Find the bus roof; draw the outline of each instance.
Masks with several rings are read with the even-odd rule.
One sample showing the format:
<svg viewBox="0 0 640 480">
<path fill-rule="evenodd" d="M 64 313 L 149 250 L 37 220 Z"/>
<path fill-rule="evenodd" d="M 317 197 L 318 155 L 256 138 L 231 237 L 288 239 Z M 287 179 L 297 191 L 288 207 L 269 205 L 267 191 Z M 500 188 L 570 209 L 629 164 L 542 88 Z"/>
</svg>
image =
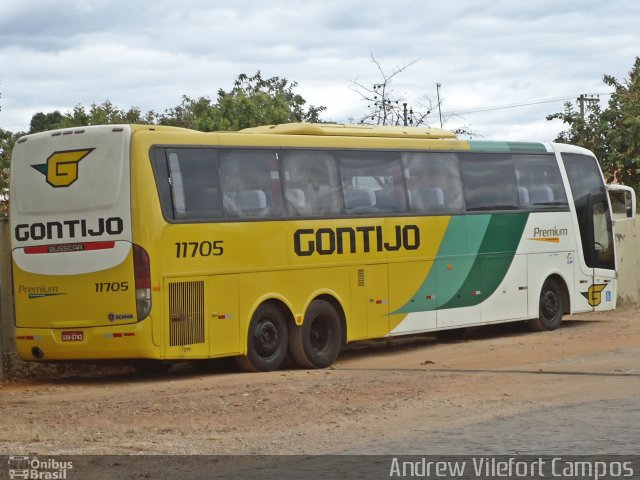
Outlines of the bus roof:
<svg viewBox="0 0 640 480">
<path fill-rule="evenodd" d="M 371 137 L 406 138 L 441 139 L 457 139 L 454 133 L 444 130 L 432 128 L 414 127 L 380 126 L 348 124 L 291 123 L 286 124 L 270 125 L 243 129 L 238 133 L 262 134 L 301 135 L 332 136 Z"/>
</svg>

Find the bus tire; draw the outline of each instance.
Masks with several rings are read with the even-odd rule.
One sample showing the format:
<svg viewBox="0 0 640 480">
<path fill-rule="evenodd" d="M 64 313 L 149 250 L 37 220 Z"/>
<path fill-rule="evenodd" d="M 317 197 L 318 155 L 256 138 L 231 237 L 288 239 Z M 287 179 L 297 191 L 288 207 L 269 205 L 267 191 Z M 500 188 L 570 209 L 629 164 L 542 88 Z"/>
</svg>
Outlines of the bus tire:
<svg viewBox="0 0 640 480">
<path fill-rule="evenodd" d="M 545 281 L 541 290 L 539 302 L 539 317 L 528 321 L 529 327 L 535 331 L 555 330 L 561 325 L 564 308 L 562 291 L 561 287 L 556 280 L 550 278 Z"/>
<path fill-rule="evenodd" d="M 294 360 L 301 368 L 325 368 L 330 366 L 338 357 L 342 344 L 342 330 L 340 316 L 331 303 L 319 299 L 311 302 L 305 314 L 304 321 L 301 326 L 291 325 L 289 336 L 289 349 Z"/>
<path fill-rule="evenodd" d="M 248 331 L 247 348 L 247 354 L 236 358 L 236 362 L 244 371 L 270 371 L 277 370 L 282 364 L 287 354 L 288 339 L 287 318 L 283 311 L 274 304 L 264 303 L 257 309 L 251 319 Z"/>
</svg>

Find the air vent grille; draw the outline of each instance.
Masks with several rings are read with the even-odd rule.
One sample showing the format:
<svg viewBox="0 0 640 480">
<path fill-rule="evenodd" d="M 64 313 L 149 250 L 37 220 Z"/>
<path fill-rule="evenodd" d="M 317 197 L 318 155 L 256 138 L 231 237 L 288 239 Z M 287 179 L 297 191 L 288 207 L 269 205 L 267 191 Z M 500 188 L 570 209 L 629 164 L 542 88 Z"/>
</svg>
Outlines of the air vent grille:
<svg viewBox="0 0 640 480">
<path fill-rule="evenodd" d="M 170 333 L 170 346 L 178 346 L 198 344 L 205 342 L 204 301 L 204 281 L 189 281 L 185 282 L 169 283 L 169 311 Z"/>
</svg>

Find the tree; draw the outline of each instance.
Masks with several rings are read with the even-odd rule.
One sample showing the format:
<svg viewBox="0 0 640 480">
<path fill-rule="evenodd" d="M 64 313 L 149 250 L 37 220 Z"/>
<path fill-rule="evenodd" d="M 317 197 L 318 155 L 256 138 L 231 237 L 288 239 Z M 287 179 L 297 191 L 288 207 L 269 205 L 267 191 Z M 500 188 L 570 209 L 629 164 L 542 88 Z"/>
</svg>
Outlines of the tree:
<svg viewBox="0 0 640 480">
<path fill-rule="evenodd" d="M 71 112 L 61 113 L 57 110 L 49 113 L 38 112 L 31 117 L 29 133 L 35 133 L 54 129 L 103 124 L 157 124 L 177 126 L 203 131 L 234 130 L 261 125 L 291 122 L 320 122 L 320 115 L 327 107 L 306 106 L 306 101 L 302 96 L 293 92 L 298 83 L 275 77 L 263 79 L 259 70 L 252 78 L 244 74 L 239 75 L 230 91 L 219 90 L 216 103 L 205 96 L 195 100 L 184 94 L 180 105 L 166 110 L 164 114 L 159 115 L 151 111 L 143 114 L 136 106 L 125 110 L 117 107 L 107 100 L 101 104 L 92 104 L 88 110 L 79 103 Z M 8 181 L 11 153 L 15 142 L 23 133 L 14 134 L 0 129 L 0 207 L 5 209 L 8 195 Z"/>
<path fill-rule="evenodd" d="M 358 123 L 374 125 L 409 126 L 428 126 L 427 119 L 437 107 L 440 112 L 441 101 L 438 94 L 438 102 L 434 104 L 430 98 L 425 95 L 423 99 L 424 103 L 420 104 L 417 109 L 411 106 L 406 100 L 396 95 L 391 86 L 393 80 L 417 62 L 414 61 L 392 70 L 391 73 L 387 73 L 379 61 L 372 54 L 371 58 L 379 72 L 381 80 L 369 87 L 357 81 L 352 81 L 352 88 L 367 104 L 367 112 L 359 118 Z M 454 133 L 472 136 L 476 135 L 467 125 L 453 130 Z M 450 118 L 441 118 L 442 127 Z M 437 84 L 438 89 L 441 84 Z"/>
<path fill-rule="evenodd" d="M 298 83 L 275 77 L 263 79 L 259 70 L 253 77 L 243 74 L 239 75 L 230 91 L 218 90 L 216 103 L 207 97 L 201 97 L 196 100 L 184 95 L 180 105 L 166 111 L 160 118 L 159 123 L 206 131 L 226 130 L 233 131 L 255 126 L 294 122 L 320 122 L 320 114 L 326 107 L 310 106 L 305 110 L 306 99 L 293 91 Z"/>
<path fill-rule="evenodd" d="M 30 126 L 29 133 L 34 133 L 56 129 L 60 128 L 63 120 L 63 116 L 58 110 L 48 113 L 39 112 L 33 115 L 30 122 Z"/>
<path fill-rule="evenodd" d="M 154 112 L 150 111 L 143 115 L 140 109 L 136 107 L 132 107 L 127 110 L 120 109 L 114 105 L 108 100 L 99 105 L 92 103 L 88 113 L 82 105 L 77 105 L 70 114 L 67 114 L 63 122 L 63 127 L 68 127 L 88 125 L 117 124 L 154 124 L 156 121 L 156 116 Z"/>
<path fill-rule="evenodd" d="M 133 107 L 128 110 L 124 110 L 117 107 L 107 100 L 100 105 L 93 103 L 88 112 L 83 105 L 79 104 L 70 112 L 62 114 L 58 111 L 47 113 L 38 112 L 32 116 L 29 133 L 35 133 L 55 129 L 90 125 L 113 124 L 154 124 L 156 120 L 156 116 L 154 112 L 150 111 L 143 115 L 141 111 L 137 107 Z"/>
<path fill-rule="evenodd" d="M 306 102 L 303 97 L 295 93 L 293 89 L 297 86 L 297 82 L 290 83 L 285 79 L 274 77 L 263 79 L 259 70 L 253 77 L 249 77 L 245 74 L 240 74 L 234 83 L 234 87 L 228 93 L 221 89 L 218 92 L 218 107 L 224 130 L 236 130 L 260 125 L 296 122 L 318 122 L 320 113 L 327 108 L 310 106 L 308 110 L 303 109 Z"/>
<path fill-rule="evenodd" d="M 621 183 L 632 186 L 637 190 L 640 186 L 640 57 L 636 57 L 633 67 L 629 74 L 629 79 L 622 83 L 618 82 L 613 76 L 604 76 L 604 82 L 615 89 L 611 96 L 607 110 L 603 114 L 604 122 L 607 126 L 606 137 L 607 143 L 610 150 L 608 156 L 604 157 L 605 165 L 611 171 L 615 172 L 615 176 Z"/>
<path fill-rule="evenodd" d="M 218 130 L 217 126 L 218 124 L 216 107 L 208 97 L 201 97 L 195 100 L 185 95 L 183 95 L 181 104 L 165 111 L 165 113 L 159 116 L 159 123 L 163 125 L 174 126 L 201 131 L 213 131 Z"/>
<path fill-rule="evenodd" d="M 402 98 L 397 96 L 391 87 L 392 82 L 394 78 L 405 71 L 416 62 L 414 61 L 392 70 L 391 73 L 387 73 L 378 60 L 372 54 L 371 59 L 377 68 L 380 75 L 381 80 L 371 86 L 367 86 L 357 81 L 352 81 L 352 88 L 367 104 L 367 112 L 359 118 L 358 123 L 366 124 L 400 126 L 398 125 L 413 126 L 426 125 L 425 119 L 431 112 L 433 108 L 431 100 L 426 98 L 429 105 L 425 110 L 415 110 Z"/>
<path fill-rule="evenodd" d="M 24 133 L 14 133 L 0 129 L 0 218 L 5 218 L 8 214 L 8 199 L 9 187 L 10 165 L 11 156 L 15 142 Z"/>
<path fill-rule="evenodd" d="M 598 103 L 588 103 L 585 117 L 576 111 L 571 103 L 566 103 L 564 111 L 547 116 L 547 120 L 559 119 L 568 125 L 569 129 L 558 134 L 556 141 L 574 144 L 592 150 L 599 160 L 603 171 L 608 181 L 616 180 L 637 190 L 640 188 L 640 56 L 636 58 L 628 80 L 620 82 L 610 75 L 604 75 L 603 82 L 613 89 L 607 108 L 602 110 Z"/>
</svg>

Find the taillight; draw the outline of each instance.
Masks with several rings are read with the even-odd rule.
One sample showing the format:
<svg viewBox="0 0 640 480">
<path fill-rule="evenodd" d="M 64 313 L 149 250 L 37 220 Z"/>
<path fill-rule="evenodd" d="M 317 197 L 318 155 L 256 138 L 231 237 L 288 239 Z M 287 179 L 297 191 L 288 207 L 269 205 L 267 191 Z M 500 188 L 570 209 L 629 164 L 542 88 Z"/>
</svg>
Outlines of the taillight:
<svg viewBox="0 0 640 480">
<path fill-rule="evenodd" d="M 149 315 L 151 308 L 151 287 L 150 264 L 149 256 L 145 249 L 133 243 L 134 277 L 135 275 L 136 304 L 138 321 L 142 320 Z"/>
</svg>

